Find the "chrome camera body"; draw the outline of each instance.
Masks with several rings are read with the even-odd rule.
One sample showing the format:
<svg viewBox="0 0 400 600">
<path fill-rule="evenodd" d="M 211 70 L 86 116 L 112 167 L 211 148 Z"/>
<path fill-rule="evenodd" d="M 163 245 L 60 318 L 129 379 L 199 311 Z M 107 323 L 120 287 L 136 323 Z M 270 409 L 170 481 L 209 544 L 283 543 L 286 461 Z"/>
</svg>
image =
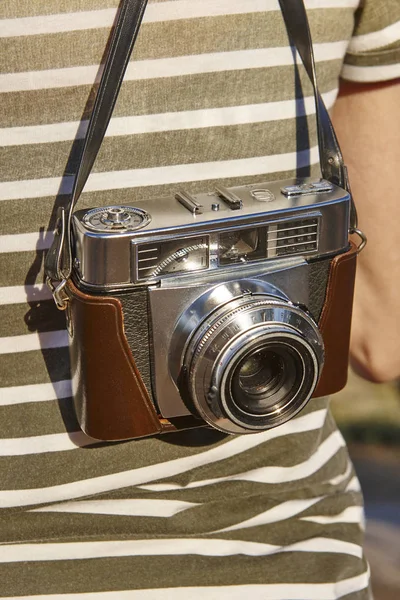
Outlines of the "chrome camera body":
<svg viewBox="0 0 400 600">
<path fill-rule="evenodd" d="M 320 325 L 322 313 L 329 308 L 328 288 L 332 283 L 332 265 L 335 257 L 349 252 L 350 194 L 327 181 L 306 179 L 252 184 L 227 188 L 217 187 L 213 192 L 194 194 L 179 190 L 175 195 L 124 206 L 102 207 L 77 211 L 73 217 L 73 285 L 85 297 L 117 300 L 123 314 L 123 331 L 141 381 L 161 424 L 174 423 L 179 430 L 186 417 L 194 417 L 195 426 L 207 424 L 226 433 L 252 433 L 282 424 L 300 411 L 315 394 L 323 370 L 327 343 Z M 96 438 L 111 439 L 90 429 L 91 412 L 96 410 L 96 399 L 87 400 L 88 383 L 74 390 L 81 427 Z M 128 428 L 128 434 L 114 435 L 118 439 L 141 436 Z M 109 419 L 115 419 L 113 404 L 110 400 Z"/>
</svg>

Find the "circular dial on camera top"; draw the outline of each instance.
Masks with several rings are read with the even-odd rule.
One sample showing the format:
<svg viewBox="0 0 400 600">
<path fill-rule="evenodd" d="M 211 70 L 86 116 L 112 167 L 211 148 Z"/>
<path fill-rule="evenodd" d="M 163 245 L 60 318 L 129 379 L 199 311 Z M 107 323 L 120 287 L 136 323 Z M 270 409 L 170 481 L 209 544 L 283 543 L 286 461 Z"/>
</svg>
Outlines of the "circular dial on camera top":
<svg viewBox="0 0 400 600">
<path fill-rule="evenodd" d="M 110 206 L 97 208 L 90 210 L 84 215 L 83 222 L 87 228 L 101 232 L 116 232 L 131 231 L 139 229 L 148 224 L 151 220 L 150 215 L 145 211 L 136 207 L 126 206 Z"/>
</svg>

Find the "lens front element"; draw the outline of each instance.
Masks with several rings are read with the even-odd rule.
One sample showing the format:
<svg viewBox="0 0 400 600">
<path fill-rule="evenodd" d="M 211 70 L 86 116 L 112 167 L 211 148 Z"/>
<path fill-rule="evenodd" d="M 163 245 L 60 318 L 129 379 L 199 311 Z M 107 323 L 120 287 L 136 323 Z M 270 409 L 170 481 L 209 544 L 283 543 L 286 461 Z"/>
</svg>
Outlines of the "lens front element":
<svg viewBox="0 0 400 600">
<path fill-rule="evenodd" d="M 226 415 L 236 424 L 254 430 L 267 429 L 283 423 L 291 418 L 307 403 L 316 384 L 318 373 L 318 364 L 315 353 L 307 341 L 283 325 L 272 324 L 268 329 L 262 326 L 243 336 L 239 336 L 226 350 L 227 354 L 223 352 L 218 365 L 215 369 L 215 377 L 220 379 L 221 390 L 220 401 Z M 250 356 L 241 360 L 241 355 L 248 352 Z M 254 371 L 253 375 L 247 374 L 249 370 Z M 256 363 L 260 367 L 256 371 Z M 226 366 L 223 373 L 222 366 Z M 236 353 L 236 358 L 231 357 Z"/>
<path fill-rule="evenodd" d="M 189 395 L 196 410 L 202 418 L 214 427 L 228 433 L 247 433 L 269 429 L 287 421 L 300 411 L 308 402 L 317 384 L 323 361 L 323 342 L 317 326 L 306 312 L 288 302 L 268 296 L 248 294 L 230 301 L 213 311 L 199 326 L 188 344 L 185 355 L 185 367 Z"/>
<path fill-rule="evenodd" d="M 244 358 L 235 370 L 230 383 L 230 392 L 233 399 L 238 408 L 250 413 L 262 414 L 276 403 L 275 394 L 281 389 L 286 378 L 286 387 L 291 389 L 295 380 L 296 372 L 296 366 L 288 351 L 287 358 L 272 350 L 264 349 L 251 352 L 249 357 Z"/>
</svg>

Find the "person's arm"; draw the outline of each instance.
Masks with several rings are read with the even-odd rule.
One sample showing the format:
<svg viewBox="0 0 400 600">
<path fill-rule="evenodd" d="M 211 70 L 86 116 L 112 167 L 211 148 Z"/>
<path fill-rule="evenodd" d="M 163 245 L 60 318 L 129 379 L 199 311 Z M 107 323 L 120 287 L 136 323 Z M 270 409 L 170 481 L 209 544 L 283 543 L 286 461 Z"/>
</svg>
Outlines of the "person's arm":
<svg viewBox="0 0 400 600">
<path fill-rule="evenodd" d="M 374 84 L 358 84 L 342 81 L 339 97 L 333 112 L 333 121 L 349 172 L 350 180 L 359 216 L 359 226 L 368 236 L 368 244 L 359 256 L 351 342 L 351 354 L 354 369 L 368 379 L 378 382 L 390 381 L 400 376 L 400 80 L 393 82 Z"/>
</svg>

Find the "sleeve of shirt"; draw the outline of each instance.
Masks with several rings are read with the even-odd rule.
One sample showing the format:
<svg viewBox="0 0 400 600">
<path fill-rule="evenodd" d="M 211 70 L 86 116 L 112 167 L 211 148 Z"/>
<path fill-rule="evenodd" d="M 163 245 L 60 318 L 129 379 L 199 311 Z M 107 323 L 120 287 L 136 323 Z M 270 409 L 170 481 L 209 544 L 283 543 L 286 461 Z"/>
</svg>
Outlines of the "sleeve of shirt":
<svg viewBox="0 0 400 600">
<path fill-rule="evenodd" d="M 400 77 L 400 0 L 361 0 L 355 15 L 355 28 L 345 58 L 341 75 L 344 79 L 357 82 L 373 82 L 393 80 Z"/>
</svg>

